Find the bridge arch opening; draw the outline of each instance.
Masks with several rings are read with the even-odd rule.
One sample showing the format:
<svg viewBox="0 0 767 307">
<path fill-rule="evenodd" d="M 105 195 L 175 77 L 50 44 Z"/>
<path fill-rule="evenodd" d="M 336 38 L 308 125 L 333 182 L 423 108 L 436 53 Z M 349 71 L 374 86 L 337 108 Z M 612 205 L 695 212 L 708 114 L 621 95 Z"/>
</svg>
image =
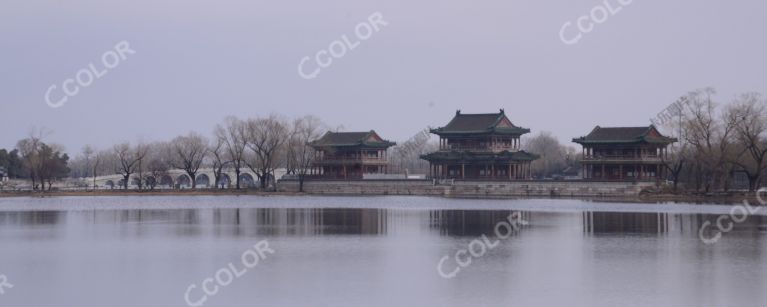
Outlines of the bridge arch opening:
<svg viewBox="0 0 767 307">
<path fill-rule="evenodd" d="M 190 188 L 191 186 L 191 179 L 185 174 L 181 174 L 183 175 L 179 175 L 176 179 L 176 186 L 179 188 Z"/>
<path fill-rule="evenodd" d="M 240 181 L 240 186 L 243 187 L 248 188 L 252 188 L 256 187 L 256 182 L 253 176 L 248 173 L 243 173 L 239 175 Z"/>
<path fill-rule="evenodd" d="M 206 174 L 201 174 L 196 176 L 196 186 L 199 187 L 208 187 L 210 184 L 210 179 L 208 175 Z"/>
<path fill-rule="evenodd" d="M 174 182 L 173 178 L 169 175 L 163 175 L 160 180 L 160 186 L 166 187 L 169 188 L 173 188 L 174 184 Z"/>
</svg>

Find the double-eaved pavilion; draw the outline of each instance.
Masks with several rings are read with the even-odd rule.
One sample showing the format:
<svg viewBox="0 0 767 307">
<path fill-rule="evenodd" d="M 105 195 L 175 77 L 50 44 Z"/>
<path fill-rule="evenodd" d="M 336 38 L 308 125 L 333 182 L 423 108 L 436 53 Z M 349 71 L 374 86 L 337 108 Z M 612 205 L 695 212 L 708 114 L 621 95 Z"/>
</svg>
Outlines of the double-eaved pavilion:
<svg viewBox="0 0 767 307">
<path fill-rule="evenodd" d="M 529 133 L 529 129 L 516 126 L 507 118 L 502 108 L 499 113 L 479 114 L 462 114 L 459 109 L 453 118 L 446 126 L 435 129 L 431 129 L 431 133 L 438 135 L 440 139 L 440 150 L 420 157 L 430 162 L 430 174 L 432 178 L 447 179 L 522 180 L 531 178 L 530 163 L 539 156 L 520 150 L 520 136 Z"/>
<path fill-rule="evenodd" d="M 388 172 L 387 149 L 396 144 L 380 137 L 374 130 L 367 132 L 328 132 L 321 138 L 308 144 L 317 150 L 318 155 L 312 165 L 310 174 L 329 179 L 363 179 L 364 174 L 384 174 Z"/>
<path fill-rule="evenodd" d="M 604 127 L 597 126 L 586 136 L 573 139 L 573 142 L 583 145 L 583 156 L 582 160 L 584 179 L 613 180 L 643 180 L 650 181 L 665 178 L 666 171 L 663 165 L 664 157 L 667 157 L 667 146 L 678 139 L 663 136 L 653 125 L 641 127 Z"/>
</svg>

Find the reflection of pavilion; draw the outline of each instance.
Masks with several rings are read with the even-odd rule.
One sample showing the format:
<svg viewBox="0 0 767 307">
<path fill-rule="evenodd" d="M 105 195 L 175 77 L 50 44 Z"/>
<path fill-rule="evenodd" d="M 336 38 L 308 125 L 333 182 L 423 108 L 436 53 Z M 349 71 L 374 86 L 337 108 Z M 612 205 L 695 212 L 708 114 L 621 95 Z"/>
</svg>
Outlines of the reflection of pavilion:
<svg viewBox="0 0 767 307">
<path fill-rule="evenodd" d="M 584 232 L 598 234 L 617 234 L 621 233 L 628 234 L 662 234 L 668 232 L 670 223 L 668 213 L 646 213 L 624 212 L 583 212 L 583 220 Z"/>
<path fill-rule="evenodd" d="M 212 222 L 217 225 L 237 225 L 240 232 L 249 235 L 324 235 L 328 234 L 373 235 L 385 234 L 387 230 L 387 211 L 382 209 L 361 209 L 357 208 L 343 209 L 296 208 L 248 208 L 244 209 L 214 209 Z"/>
<path fill-rule="evenodd" d="M 500 223 L 506 221 L 507 222 L 510 215 L 517 212 L 522 219 L 529 222 L 531 218 L 531 213 L 522 211 L 497 210 L 493 211 L 461 210 L 440 210 L 436 211 L 430 211 L 429 216 L 429 227 L 439 229 L 440 234 L 451 236 L 481 236 L 479 235 L 495 236 L 495 227 Z M 524 226 L 519 225 L 521 229 Z"/>
</svg>

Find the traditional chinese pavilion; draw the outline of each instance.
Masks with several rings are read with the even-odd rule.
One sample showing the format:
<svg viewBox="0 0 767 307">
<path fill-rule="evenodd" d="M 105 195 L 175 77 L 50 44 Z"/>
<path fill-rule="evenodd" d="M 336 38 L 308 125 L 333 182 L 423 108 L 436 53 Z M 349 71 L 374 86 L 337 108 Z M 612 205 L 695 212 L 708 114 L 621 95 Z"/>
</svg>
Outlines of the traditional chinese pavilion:
<svg viewBox="0 0 767 307">
<path fill-rule="evenodd" d="M 384 174 L 388 172 L 387 149 L 396 144 L 380 137 L 374 130 L 367 132 L 328 132 L 321 138 L 309 144 L 318 151 L 318 156 L 312 167 L 311 174 L 330 179 L 362 179 L 364 174 Z"/>
<path fill-rule="evenodd" d="M 644 127 L 604 127 L 597 126 L 586 136 L 573 139 L 573 142 L 583 145 L 583 156 L 582 160 L 584 179 L 613 180 L 643 180 L 650 181 L 665 178 L 666 172 L 663 163 L 664 157 L 667 157 L 667 146 L 678 140 L 663 135 L 652 125 Z"/>
<path fill-rule="evenodd" d="M 430 162 L 430 174 L 432 178 L 445 179 L 521 180 L 531 178 L 530 163 L 539 156 L 520 150 L 520 136 L 531 131 L 528 129 L 516 126 L 507 118 L 502 108 L 499 113 L 479 114 L 462 114 L 459 109 L 453 118 L 446 126 L 435 129 L 431 129 L 431 133 L 438 135 L 440 139 L 440 150 L 420 157 Z"/>
</svg>

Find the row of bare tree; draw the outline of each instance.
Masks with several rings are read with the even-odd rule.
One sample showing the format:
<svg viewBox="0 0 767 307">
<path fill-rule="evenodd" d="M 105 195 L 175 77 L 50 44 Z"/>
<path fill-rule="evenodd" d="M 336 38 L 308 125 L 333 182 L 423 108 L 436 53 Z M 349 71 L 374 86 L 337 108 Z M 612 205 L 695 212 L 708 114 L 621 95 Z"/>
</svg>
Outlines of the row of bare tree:
<svg viewBox="0 0 767 307">
<path fill-rule="evenodd" d="M 739 95 L 727 104 L 720 103 L 715 99 L 716 92 L 712 87 L 692 91 L 682 99 L 683 103 L 674 115 L 674 119 L 664 124 L 664 128 L 680 140 L 670 147 L 670 157 L 664 161 L 673 181 L 674 191 L 681 182 L 687 189 L 702 192 L 706 192 L 731 189 L 733 173 L 741 172 L 748 178 L 750 191 L 760 188 L 767 166 L 767 102 L 759 93 L 748 93 Z"/>
<path fill-rule="evenodd" d="M 122 184 L 125 190 L 132 181 L 141 189 L 154 189 L 158 182 L 171 169 L 181 169 L 190 177 L 192 189 L 197 187 L 197 173 L 203 167 L 211 167 L 214 171 L 215 186 L 220 186 L 224 175 L 230 169 L 236 174 L 235 185 L 236 189 L 241 189 L 240 174 L 246 168 L 257 176 L 262 189 L 269 188 L 276 168 L 285 166 L 289 174 L 297 175 L 300 181 L 301 188 L 310 165 L 316 155 L 313 148 L 307 145 L 322 136 L 327 129 L 325 124 L 316 117 L 308 116 L 288 120 L 278 115 L 245 119 L 229 117 L 214 128 L 212 139 L 194 132 L 183 136 L 179 136 L 168 142 L 139 143 L 133 144 L 126 142 L 118 144 L 109 149 L 98 151 L 89 146 L 85 147 L 80 155 L 73 162 L 72 177 L 93 177 L 95 186 L 95 176 L 118 173 L 123 177 Z"/>
</svg>

